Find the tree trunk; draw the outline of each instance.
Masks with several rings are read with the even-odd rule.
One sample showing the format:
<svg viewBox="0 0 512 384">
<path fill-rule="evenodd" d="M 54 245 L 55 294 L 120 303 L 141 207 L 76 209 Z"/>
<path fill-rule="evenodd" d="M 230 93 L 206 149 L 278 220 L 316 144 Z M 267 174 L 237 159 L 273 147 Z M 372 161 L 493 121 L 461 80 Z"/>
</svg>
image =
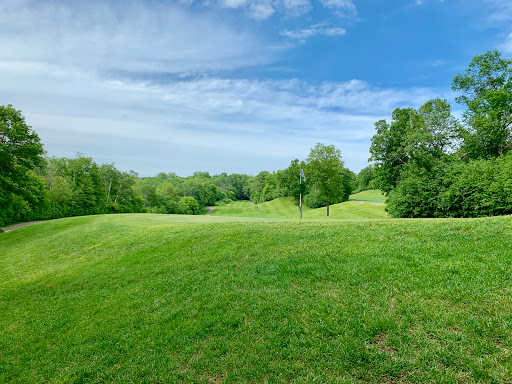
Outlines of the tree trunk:
<svg viewBox="0 0 512 384">
<path fill-rule="evenodd" d="M 329 216 L 329 203 L 327 200 L 327 216 Z"/>
<path fill-rule="evenodd" d="M 109 203 L 110 195 L 111 188 L 112 184 L 112 179 L 110 179 L 110 182 L 108 188 L 106 200 L 107 204 Z"/>
<path fill-rule="evenodd" d="M 120 183 L 117 193 L 115 197 L 114 203 L 117 203 L 117 200 L 119 196 L 123 183 L 123 179 Z"/>
</svg>

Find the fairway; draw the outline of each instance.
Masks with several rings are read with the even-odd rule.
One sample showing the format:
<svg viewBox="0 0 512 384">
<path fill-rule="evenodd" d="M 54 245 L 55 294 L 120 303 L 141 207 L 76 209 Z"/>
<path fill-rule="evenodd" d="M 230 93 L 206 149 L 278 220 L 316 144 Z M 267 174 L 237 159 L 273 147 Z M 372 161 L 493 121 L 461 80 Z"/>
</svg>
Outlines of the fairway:
<svg viewBox="0 0 512 384">
<path fill-rule="evenodd" d="M 175 215 L 127 214 L 58 219 L 0 234 L 0 382 L 11 383 L 264 383 L 328 382 L 333 383 L 436 383 L 507 382 L 512 376 L 512 222 L 511 217 L 459 220 L 302 221 Z"/>
<path fill-rule="evenodd" d="M 313 209 L 303 205 L 303 219 L 357 220 L 360 219 L 385 219 L 390 217 L 385 211 L 385 198 L 378 190 L 370 190 L 349 196 L 352 201 L 348 201 L 338 204 L 330 205 L 330 216 L 326 217 L 326 207 Z M 281 219 L 298 219 L 300 215 L 299 208 L 292 197 L 285 197 L 258 204 L 247 201 L 238 201 L 222 206 L 215 207 L 212 216 L 221 217 L 239 217 L 258 218 Z"/>
</svg>

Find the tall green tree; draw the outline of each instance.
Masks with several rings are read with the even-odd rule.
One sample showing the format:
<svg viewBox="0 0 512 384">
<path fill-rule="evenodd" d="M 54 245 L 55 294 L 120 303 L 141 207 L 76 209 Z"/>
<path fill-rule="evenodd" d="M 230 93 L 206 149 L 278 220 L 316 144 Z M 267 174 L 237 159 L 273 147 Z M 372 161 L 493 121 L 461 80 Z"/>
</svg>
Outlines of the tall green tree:
<svg viewBox="0 0 512 384">
<path fill-rule="evenodd" d="M 44 181 L 34 173 L 35 168 L 40 167 L 44 164 L 43 157 L 43 147 L 38 136 L 26 122 L 21 112 L 10 105 L 0 107 L 0 222 L 4 224 L 22 220 L 31 219 L 31 212 L 45 202 Z"/>
<path fill-rule="evenodd" d="M 375 165 L 371 164 L 361 170 L 357 175 L 357 180 L 356 178 L 357 186 L 357 191 L 363 191 L 374 188 L 373 182 L 375 177 L 375 171 L 374 166 Z"/>
<path fill-rule="evenodd" d="M 310 178 L 318 192 L 319 198 L 325 202 L 327 216 L 329 216 L 329 204 L 341 202 L 346 196 L 346 191 L 344 185 L 344 170 L 341 151 L 333 145 L 326 146 L 319 142 L 315 147 L 310 150 L 310 153 L 306 161 L 307 165 L 307 177 Z"/>
<path fill-rule="evenodd" d="M 393 111 L 391 124 L 382 119 L 375 123 L 377 133 L 373 136 L 370 150 L 371 160 L 375 161 L 375 175 L 374 186 L 389 194 L 399 182 L 404 169 L 416 168 L 431 171 L 440 159 L 457 150 L 460 140 L 461 129 L 459 124 L 451 113 L 451 107 L 446 100 L 434 99 L 428 101 L 418 110 L 411 108 L 397 109 Z"/>
<path fill-rule="evenodd" d="M 375 123 L 376 133 L 372 138 L 370 150 L 371 156 L 371 160 L 375 162 L 375 186 L 388 194 L 396 185 L 399 179 L 402 167 L 409 161 L 409 156 L 407 152 L 407 141 L 408 133 L 415 124 L 418 119 L 417 112 L 411 108 L 402 109 L 398 108 L 393 111 L 391 123 L 387 123 L 386 120 L 380 120 Z"/>
<path fill-rule="evenodd" d="M 463 93 L 455 99 L 467 108 L 463 115 L 466 125 L 463 137 L 464 141 L 462 157 L 477 158 L 489 158 L 496 157 L 512 149 L 512 60 L 502 58 L 500 52 L 494 50 L 475 56 L 464 73 L 456 75 L 452 84 L 452 89 Z"/>
</svg>

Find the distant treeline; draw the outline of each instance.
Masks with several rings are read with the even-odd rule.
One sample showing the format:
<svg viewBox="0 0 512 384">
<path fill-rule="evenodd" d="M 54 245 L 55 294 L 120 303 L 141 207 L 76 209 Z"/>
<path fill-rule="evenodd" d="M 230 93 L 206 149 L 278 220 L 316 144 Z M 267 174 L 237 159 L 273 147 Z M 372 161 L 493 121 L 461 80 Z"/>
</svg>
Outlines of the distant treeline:
<svg viewBox="0 0 512 384">
<path fill-rule="evenodd" d="M 180 177 L 173 173 L 161 173 L 154 177 L 139 177 L 134 171 L 126 172 L 120 171 L 112 164 L 97 164 L 92 158 L 79 154 L 74 158 L 45 157 L 42 144 L 38 136 L 26 123 L 20 111 L 9 105 L 0 107 L 0 226 L 18 222 L 93 214 L 146 212 L 176 214 L 201 214 L 207 211 L 207 206 L 223 204 L 236 200 L 249 200 L 258 203 L 286 196 L 292 196 L 298 201 L 301 191 L 308 206 L 315 207 L 344 201 L 357 186 L 357 176 L 342 165 L 341 153 L 332 146 L 317 145 L 313 151 L 316 155 L 301 163 L 294 159 L 288 168 L 273 173 L 264 171 L 253 177 L 246 174 L 227 174 L 211 175 L 207 172 L 196 172 L 190 177 Z M 330 160 L 329 166 L 334 172 L 333 180 L 337 182 L 329 190 L 324 188 L 322 178 L 315 178 L 314 174 L 326 174 L 318 167 Z M 300 166 L 306 170 L 306 180 L 299 184 Z M 319 161 L 315 156 L 328 156 Z"/>
<path fill-rule="evenodd" d="M 213 176 L 206 172 L 196 172 L 190 177 L 180 177 L 173 173 L 161 173 L 154 177 L 141 178 L 134 172 L 121 172 L 112 164 L 97 165 L 92 158 L 79 155 L 75 158 L 46 158 L 38 136 L 26 123 L 20 111 L 10 106 L 0 106 L 0 225 L 30 220 L 105 213 L 141 212 L 191 214 L 204 214 L 207 206 L 227 203 L 234 200 L 248 200 L 259 203 L 281 197 L 292 196 L 298 202 L 300 193 L 306 206 L 314 208 L 329 205 L 347 200 L 351 192 L 374 188 L 382 190 L 388 197 L 387 211 L 395 217 L 472 217 L 512 213 L 512 60 L 504 59 L 497 50 L 474 57 L 465 73 L 455 76 L 451 88 L 461 94 L 455 99 L 466 107 L 462 123 L 451 114 L 451 107 L 446 100 L 432 99 L 419 108 L 398 108 L 393 112 L 391 122 L 381 120 L 375 123 L 376 133 L 372 139 L 370 151 L 372 164 L 355 174 L 344 167 L 340 151 L 333 146 L 316 144 L 305 161 L 292 160 L 288 168 L 273 173 L 264 171 L 255 176 L 222 173 Z M 301 167 L 306 179 L 299 179 Z"/>
</svg>

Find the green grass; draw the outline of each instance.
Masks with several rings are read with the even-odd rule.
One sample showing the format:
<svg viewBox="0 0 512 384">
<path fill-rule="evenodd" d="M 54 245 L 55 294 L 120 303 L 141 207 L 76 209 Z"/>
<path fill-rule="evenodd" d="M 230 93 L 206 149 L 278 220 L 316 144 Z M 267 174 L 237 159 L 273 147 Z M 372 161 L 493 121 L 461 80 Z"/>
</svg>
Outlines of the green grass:
<svg viewBox="0 0 512 384">
<path fill-rule="evenodd" d="M 215 209 L 211 215 L 218 217 L 237 217 L 258 218 L 281 219 L 299 219 L 299 208 L 295 203 L 292 197 L 286 198 L 281 198 L 258 204 L 254 204 L 247 201 L 238 201 L 222 206 L 215 207 Z M 335 220 L 383 219 L 390 217 L 385 211 L 385 197 L 377 190 L 366 191 L 350 196 L 350 199 L 355 200 L 333 205 L 330 206 L 330 215 L 328 219 Z M 303 205 L 303 218 L 316 220 L 319 219 L 327 219 L 326 215 L 326 208 L 311 209 Z"/>
<path fill-rule="evenodd" d="M 350 199 L 354 200 L 367 202 L 372 203 L 385 203 L 386 199 L 386 198 L 382 193 L 380 190 L 366 190 L 350 196 Z"/>
<path fill-rule="evenodd" d="M 473 219 L 292 222 L 284 220 L 268 220 L 140 214 L 69 218 L 40 223 L 0 235 L 0 383 L 17 383 L 303 383 L 507 383 L 512 376 L 512 217 Z"/>
</svg>

